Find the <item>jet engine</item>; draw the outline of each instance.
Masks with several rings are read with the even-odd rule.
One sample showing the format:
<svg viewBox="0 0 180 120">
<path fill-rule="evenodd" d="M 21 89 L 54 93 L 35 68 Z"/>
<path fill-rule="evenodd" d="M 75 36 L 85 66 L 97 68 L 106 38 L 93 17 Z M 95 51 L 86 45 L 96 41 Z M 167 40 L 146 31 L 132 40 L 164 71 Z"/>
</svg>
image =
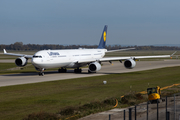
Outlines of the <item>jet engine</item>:
<svg viewBox="0 0 180 120">
<path fill-rule="evenodd" d="M 129 59 L 125 60 L 124 64 L 125 68 L 131 69 L 135 67 L 136 63 L 133 59 Z"/>
<path fill-rule="evenodd" d="M 89 66 L 89 71 L 91 72 L 95 72 L 100 70 L 101 68 L 101 64 L 97 62 L 92 62 L 94 63 L 90 63 Z"/>
<path fill-rule="evenodd" d="M 15 64 L 20 67 L 22 67 L 26 65 L 28 61 L 29 60 L 24 57 L 20 57 L 15 60 Z"/>
</svg>

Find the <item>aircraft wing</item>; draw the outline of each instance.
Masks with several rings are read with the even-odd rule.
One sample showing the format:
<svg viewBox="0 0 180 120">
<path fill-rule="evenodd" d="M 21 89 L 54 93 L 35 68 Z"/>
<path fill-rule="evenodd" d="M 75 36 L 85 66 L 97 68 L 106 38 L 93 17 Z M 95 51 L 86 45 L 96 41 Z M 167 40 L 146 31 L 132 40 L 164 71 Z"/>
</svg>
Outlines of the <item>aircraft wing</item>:
<svg viewBox="0 0 180 120">
<path fill-rule="evenodd" d="M 33 57 L 33 55 L 29 55 L 21 54 L 9 53 L 8 54 L 4 48 L 3 50 L 5 55 L 18 56 L 20 57 L 31 58 Z"/>
<path fill-rule="evenodd" d="M 124 57 L 108 57 L 97 59 L 87 59 L 75 61 L 77 63 L 89 63 L 97 61 L 97 62 L 101 62 L 116 61 L 130 59 L 134 59 L 149 58 L 167 58 L 172 56 L 170 55 L 158 55 L 156 56 L 138 56 Z"/>
<path fill-rule="evenodd" d="M 138 56 L 124 57 L 108 57 L 102 58 L 96 61 L 104 62 L 107 61 L 115 61 L 122 60 L 131 59 L 135 59 L 148 58 L 167 58 L 172 56 L 170 55 L 159 55 L 157 56 Z"/>
</svg>

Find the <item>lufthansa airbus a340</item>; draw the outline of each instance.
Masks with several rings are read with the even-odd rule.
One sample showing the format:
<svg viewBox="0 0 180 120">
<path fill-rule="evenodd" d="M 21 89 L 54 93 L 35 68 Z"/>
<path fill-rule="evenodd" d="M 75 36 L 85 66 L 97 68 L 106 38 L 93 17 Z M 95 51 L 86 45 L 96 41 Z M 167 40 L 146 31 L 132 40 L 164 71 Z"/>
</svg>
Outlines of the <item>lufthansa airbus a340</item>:
<svg viewBox="0 0 180 120">
<path fill-rule="evenodd" d="M 83 48 L 77 49 L 55 50 L 42 50 L 37 52 L 33 55 L 17 54 L 11 53 L 7 53 L 5 49 L 3 49 L 5 55 L 9 55 L 18 56 L 18 57 L 15 61 L 15 65 L 22 67 L 26 65 L 29 58 L 31 61 L 36 70 L 40 71 L 39 75 L 43 76 L 44 74 L 44 70 L 50 68 L 59 68 L 58 72 L 67 72 L 66 68 L 74 68 L 74 72 L 77 73 L 81 73 L 82 69 L 79 67 L 87 66 L 88 64 L 88 72 L 91 73 L 95 73 L 95 72 L 100 70 L 101 68 L 101 62 L 105 62 L 118 61 L 122 62 L 123 59 L 125 68 L 131 69 L 135 67 L 136 64 L 135 59 L 146 58 L 164 58 L 169 57 L 172 55 L 168 55 L 148 56 L 141 56 L 121 57 L 105 57 L 104 59 L 105 53 L 110 52 L 120 51 L 134 49 L 134 48 L 125 49 L 113 50 L 109 51 L 105 48 L 107 32 L 107 25 L 105 25 L 99 44 L 98 48 L 96 49 L 81 49 Z"/>
</svg>

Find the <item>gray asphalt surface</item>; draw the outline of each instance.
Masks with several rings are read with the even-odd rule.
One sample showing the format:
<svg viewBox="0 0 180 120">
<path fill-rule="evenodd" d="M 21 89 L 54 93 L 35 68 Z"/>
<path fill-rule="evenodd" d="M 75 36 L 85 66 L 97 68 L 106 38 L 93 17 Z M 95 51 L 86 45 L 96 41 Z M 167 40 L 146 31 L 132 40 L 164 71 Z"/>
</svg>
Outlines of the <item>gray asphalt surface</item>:
<svg viewBox="0 0 180 120">
<path fill-rule="evenodd" d="M 45 70 L 45 76 L 40 76 L 36 73 L 26 73 L 16 74 L 0 75 L 0 87 L 5 86 L 15 85 L 24 84 L 41 82 L 48 81 L 61 80 L 65 80 L 73 78 L 89 77 L 93 76 L 97 76 L 109 74 L 121 73 L 139 71 L 153 69 L 167 67 L 176 66 L 180 66 L 180 60 L 166 60 L 162 61 L 137 61 L 135 68 L 131 69 L 127 69 L 125 68 L 123 63 L 117 62 L 113 62 L 113 66 L 109 63 L 103 63 L 102 69 L 96 73 L 92 74 L 88 74 L 88 69 L 86 68 L 84 68 L 81 74 L 73 73 L 73 70 L 68 70 L 67 73 L 58 73 L 57 71 L 47 72 Z"/>
</svg>

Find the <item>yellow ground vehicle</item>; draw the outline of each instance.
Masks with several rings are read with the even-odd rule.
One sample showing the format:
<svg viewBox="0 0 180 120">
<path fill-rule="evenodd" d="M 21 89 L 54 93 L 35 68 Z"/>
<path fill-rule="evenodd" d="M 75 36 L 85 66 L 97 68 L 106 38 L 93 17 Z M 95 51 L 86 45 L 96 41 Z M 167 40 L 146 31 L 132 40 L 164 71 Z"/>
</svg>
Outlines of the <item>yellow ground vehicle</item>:
<svg viewBox="0 0 180 120">
<path fill-rule="evenodd" d="M 166 99 L 162 99 L 161 96 L 161 91 L 159 86 L 156 87 L 148 88 L 147 89 L 148 99 L 150 103 L 159 102 L 163 101 Z"/>
</svg>

